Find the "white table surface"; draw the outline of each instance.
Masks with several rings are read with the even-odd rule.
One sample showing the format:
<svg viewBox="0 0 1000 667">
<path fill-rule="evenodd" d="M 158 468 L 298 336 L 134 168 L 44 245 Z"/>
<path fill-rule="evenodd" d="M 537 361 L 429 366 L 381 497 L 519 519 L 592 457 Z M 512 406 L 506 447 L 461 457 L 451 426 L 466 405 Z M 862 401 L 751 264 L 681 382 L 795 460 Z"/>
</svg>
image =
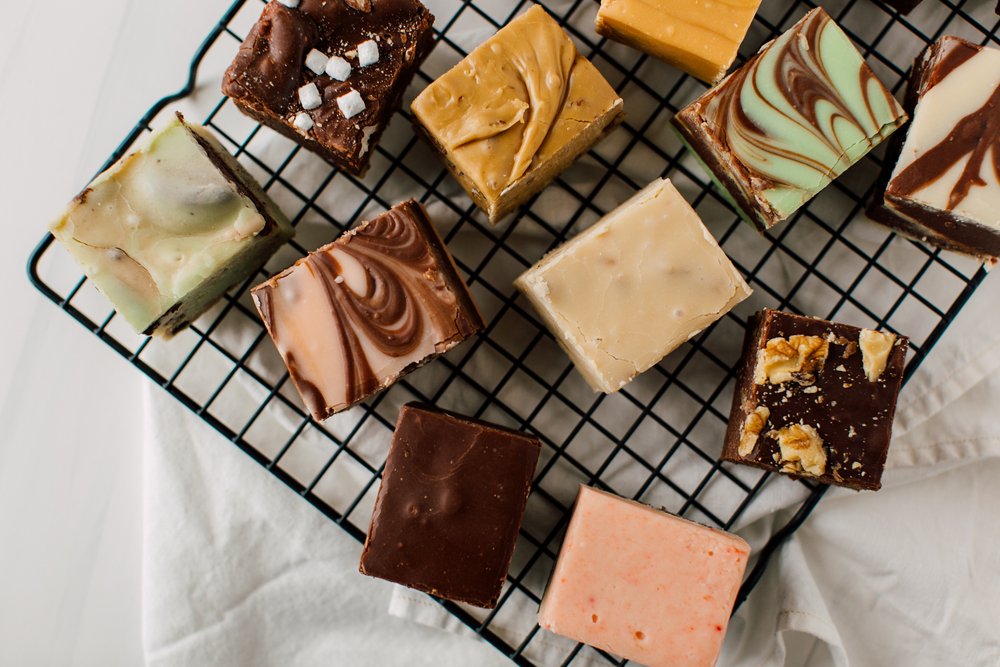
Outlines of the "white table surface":
<svg viewBox="0 0 1000 667">
<path fill-rule="evenodd" d="M 4 40 L 0 40 L 0 144 L 4 200 L 14 203 L 5 216 L 6 240 L 0 247 L 0 277 L 8 289 L 0 337 L 0 576 L 0 665 L 116 666 L 141 664 L 141 498 L 140 375 L 36 293 L 27 281 L 24 266 L 45 225 L 94 173 L 143 111 L 162 94 L 182 86 L 191 54 L 228 4 L 228 0 L 112 0 L 17 2 L 3 1 Z"/>
<path fill-rule="evenodd" d="M 0 245 L 0 277 L 8 289 L 0 339 L 0 618 L 0 665 L 141 665 L 141 499 L 140 375 L 36 293 L 25 278 L 24 263 L 48 221 L 96 170 L 132 124 L 157 97 L 182 85 L 190 55 L 230 0 L 113 0 L 17 2 L 3 1 L 5 39 L 0 41 L 0 144 L 4 201 L 8 201 L 4 243 Z M 926 487 L 926 502 L 934 503 L 933 486 Z"/>
</svg>

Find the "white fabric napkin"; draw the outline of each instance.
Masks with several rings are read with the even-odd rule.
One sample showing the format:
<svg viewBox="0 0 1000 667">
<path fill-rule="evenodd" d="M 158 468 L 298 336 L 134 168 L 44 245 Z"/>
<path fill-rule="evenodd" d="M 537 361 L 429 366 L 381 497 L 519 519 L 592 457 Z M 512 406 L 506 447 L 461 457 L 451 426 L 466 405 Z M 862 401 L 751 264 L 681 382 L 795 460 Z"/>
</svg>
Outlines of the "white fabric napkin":
<svg viewBox="0 0 1000 667">
<path fill-rule="evenodd" d="M 997 572 L 997 530 L 990 530 L 991 458 L 1000 455 L 1000 427 L 983 405 L 1000 403 L 1000 384 L 991 378 L 1000 366 L 1000 286 L 994 277 L 984 288 L 902 394 L 884 489 L 876 494 L 832 491 L 804 527 L 782 551 L 728 632 L 722 665 L 783 665 L 787 637 L 796 632 L 819 640 L 809 664 L 893 665 L 890 655 L 907 655 L 909 665 L 986 665 L 997 638 L 996 578 L 973 581 Z M 507 660 L 471 633 L 426 596 L 358 574 L 360 545 L 158 389 L 149 389 L 145 459 L 144 625 L 147 662 L 151 665 L 503 665 Z M 804 496 L 802 485 L 775 477 L 740 519 L 737 530 L 757 548 Z M 309 426 L 281 462 L 281 469 L 306 484 L 329 454 L 329 441 Z M 370 476 L 360 468 L 337 464 L 315 489 L 333 506 L 342 506 Z M 267 395 L 262 385 L 237 377 L 211 408 L 247 416 Z M 181 375 L 182 387 L 199 401 L 207 398 L 227 369 L 206 354 Z M 535 608 L 524 598 L 507 605 L 491 629 L 517 645 L 534 623 Z M 280 446 L 297 421 L 278 410 L 248 434 L 263 448 Z M 559 664 L 571 642 L 541 631 L 525 653 L 540 665 Z M 858 257 L 838 247 L 823 260 L 827 275 L 844 285 L 856 276 Z M 367 426 L 352 445 L 373 462 L 385 457 L 388 430 Z M 781 255 L 764 269 L 766 281 L 778 291 L 796 282 L 802 268 Z M 527 256 L 540 256 L 551 239 L 523 220 L 511 240 Z M 299 225 L 299 240 L 309 248 L 330 240 L 330 227 L 309 212 Z M 803 312 L 824 313 L 831 307 L 829 289 L 801 289 L 792 304 Z M 256 331 L 234 318 L 214 333 L 234 350 L 243 350 Z M 272 380 L 285 371 L 267 340 L 251 360 L 256 370 Z M 172 345 L 151 347 L 149 360 L 170 370 L 185 351 L 184 336 Z M 884 231 L 862 222 L 851 228 L 852 241 L 869 251 L 879 247 Z M 879 262 L 904 278 L 909 268 L 904 241 L 896 241 Z M 543 217 L 555 220 L 571 203 L 554 188 L 535 205 Z M 312 182 L 323 167 L 303 156 L 283 172 L 285 179 Z M 803 219 L 796 228 L 796 243 L 805 248 L 819 248 L 827 239 L 818 227 Z M 584 193 L 603 174 L 581 165 L 563 176 Z M 894 287 L 884 279 L 864 282 L 866 302 L 894 299 Z M 761 249 L 739 244 L 739 235 L 724 248 L 737 261 L 750 266 Z M 929 318 L 919 311 L 901 314 L 892 324 L 901 331 L 917 331 Z M 280 161 L 289 147 L 279 142 L 271 146 L 255 138 L 255 154 Z M 844 204 L 831 189 L 812 208 L 831 207 L 830 219 L 840 219 Z M 609 208 L 630 194 L 624 185 L 602 190 L 600 205 Z M 700 479 L 695 463 L 681 458 L 670 477 Z M 347 215 L 356 204 L 330 197 L 320 203 L 335 215 Z M 847 303 L 839 319 L 870 326 L 863 313 Z M 638 471 L 614 470 L 613 488 L 629 487 Z M 432 386 L 441 368 L 433 363 L 421 371 L 420 381 Z M 471 396 L 451 396 L 450 409 L 474 409 Z M 330 419 L 325 426 L 337 434 L 356 418 Z M 429 208 L 439 225 L 451 215 L 440 203 Z M 729 225 L 733 214 L 722 209 L 708 226 Z M 364 526 L 372 492 L 352 518 Z M 465 196 L 450 178 L 441 185 L 447 196 Z M 776 305 L 759 289 L 750 307 Z M 677 186 L 691 200 L 693 184 L 679 176 Z M 914 629 L 941 654 L 922 651 Z M 449 244 L 458 254 L 469 240 L 460 236 Z M 930 535 L 956 537 L 939 549 Z M 929 293 L 939 287 L 931 277 L 919 285 Z M 287 383 L 282 392 L 295 401 L 294 391 Z M 414 195 L 401 186 L 397 200 Z M 576 489 L 570 473 L 565 488 Z M 488 377 L 489 367 L 472 369 Z M 592 656 L 585 649 L 578 665 Z M 520 398 L 514 384 L 510 401 Z"/>
<path fill-rule="evenodd" d="M 809 664 L 862 665 L 993 665 L 1000 652 L 1000 560 L 1000 539 L 995 518 L 999 486 L 992 482 L 1000 470 L 1000 427 L 986 406 L 1000 404 L 1000 320 L 992 309 L 1000 294 L 1000 283 L 990 279 L 903 394 L 884 489 L 876 494 L 832 491 L 802 529 L 782 551 L 733 624 L 721 664 L 781 665 L 789 632 L 813 635 L 822 643 Z M 151 665 L 504 664 L 504 658 L 485 643 L 426 628 L 410 621 L 469 634 L 427 597 L 357 574 L 358 544 L 159 389 L 147 389 L 144 519 L 144 621 L 147 662 Z M 773 523 L 788 518 L 780 512 L 744 526 L 742 532 L 757 544 Z M 533 645 L 530 656 L 543 664 L 564 645 L 551 634 Z M 509 627 L 516 638 L 532 620 L 533 610 L 524 608 Z"/>
</svg>

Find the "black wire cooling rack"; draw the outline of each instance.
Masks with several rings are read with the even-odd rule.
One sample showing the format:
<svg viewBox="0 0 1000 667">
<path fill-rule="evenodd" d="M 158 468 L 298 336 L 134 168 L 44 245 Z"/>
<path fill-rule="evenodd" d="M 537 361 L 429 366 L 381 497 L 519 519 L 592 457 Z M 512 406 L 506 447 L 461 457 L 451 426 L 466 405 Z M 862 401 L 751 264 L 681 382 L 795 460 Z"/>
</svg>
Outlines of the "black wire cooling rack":
<svg viewBox="0 0 1000 667">
<path fill-rule="evenodd" d="M 733 373 L 747 316 L 763 305 L 906 333 L 912 338 L 908 378 L 986 274 L 977 263 L 899 238 L 859 217 L 880 168 L 880 150 L 862 161 L 771 235 L 761 236 L 742 223 L 669 130 L 669 118 L 704 89 L 703 84 L 641 54 L 598 37 L 593 30 L 597 0 L 548 0 L 545 5 L 625 99 L 627 121 L 507 222 L 491 227 L 410 129 L 406 106 L 386 133 L 365 179 L 352 178 L 243 116 L 217 92 L 220 75 L 262 7 L 262 0 L 238 0 L 227 10 L 194 57 L 187 86 L 153 105 L 105 164 L 105 168 L 181 103 L 191 119 L 201 118 L 264 185 L 297 226 L 298 236 L 260 272 L 171 342 L 151 341 L 132 334 L 62 251 L 53 253 L 51 235 L 42 240 L 29 261 L 30 280 L 50 299 L 357 540 L 363 540 L 396 415 L 403 402 L 418 399 L 532 432 L 545 443 L 506 590 L 497 609 L 489 613 L 436 601 L 516 663 L 563 662 L 623 663 L 610 655 L 547 635 L 534 624 L 534 613 L 554 561 L 578 483 L 593 484 L 723 529 L 732 529 L 779 506 L 789 507 L 783 524 L 755 549 L 755 562 L 737 598 L 741 604 L 762 575 L 772 553 L 804 520 L 827 488 L 718 461 L 732 394 Z M 428 205 L 490 324 L 485 333 L 371 400 L 320 425 L 303 408 L 247 296 L 250 287 L 351 226 L 412 195 Z M 616 395 L 591 394 L 510 281 L 549 250 L 600 217 L 653 178 L 668 175 L 693 204 L 755 291 L 756 295 Z M 910 62 L 924 46 L 946 31 L 980 43 L 999 42 L 992 0 L 927 0 L 907 18 L 874 0 L 832 0 L 821 3 L 853 38 L 881 79 L 899 94 Z M 440 42 L 416 78 L 407 99 L 530 4 L 530 0 L 425 0 L 435 15 Z M 744 57 L 790 26 L 816 3 L 805 1 L 765 0 L 741 52 Z M 196 88 L 199 67 L 208 84 Z"/>
</svg>

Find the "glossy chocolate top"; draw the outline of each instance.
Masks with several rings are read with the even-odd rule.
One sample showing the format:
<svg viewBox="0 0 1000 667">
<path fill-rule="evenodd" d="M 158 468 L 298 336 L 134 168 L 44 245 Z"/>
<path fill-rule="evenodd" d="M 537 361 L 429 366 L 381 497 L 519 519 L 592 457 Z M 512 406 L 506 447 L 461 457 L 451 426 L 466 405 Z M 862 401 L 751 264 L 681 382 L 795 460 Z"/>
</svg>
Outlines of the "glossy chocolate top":
<svg viewBox="0 0 1000 667">
<path fill-rule="evenodd" d="M 321 420 L 387 386 L 414 367 L 447 350 L 485 326 L 466 286 L 422 206 L 412 199 L 363 224 L 297 262 L 294 266 L 252 290 L 254 301 L 309 411 Z"/>
<path fill-rule="evenodd" d="M 417 0 L 303 0 L 297 8 L 290 8 L 279 2 L 269 2 L 246 38 L 224 78 L 223 93 L 257 113 L 283 121 L 288 128 L 349 159 L 361 158 L 369 151 L 373 133 L 378 133 L 398 104 L 399 98 L 412 73 L 431 46 L 433 15 Z M 314 48 L 326 56 L 338 56 L 350 63 L 351 71 L 346 81 L 340 81 L 325 73 L 317 75 L 306 66 L 306 57 Z M 366 108 L 358 114 L 347 119 L 336 100 L 353 90 L 359 92 Z M 321 96 L 321 105 L 314 109 L 304 109 L 298 94 L 299 87 L 315 82 Z M 378 45 L 378 61 L 362 67 L 358 55 L 358 44 L 373 39 Z M 308 113 L 314 125 L 307 131 L 293 126 L 296 113 Z"/>
<path fill-rule="evenodd" d="M 859 489 L 878 489 L 889 445 L 897 396 L 902 382 L 908 339 L 889 335 L 883 350 L 884 368 L 870 366 L 878 355 L 873 354 L 868 336 L 883 337 L 879 334 L 843 324 L 766 309 L 751 322 L 724 451 L 724 459 Z M 778 338 L 790 343 L 796 352 L 791 361 L 769 357 L 766 350 L 776 350 Z M 821 449 L 813 452 L 824 460 L 820 465 L 805 447 L 815 435 L 821 440 Z M 788 455 L 796 443 L 802 448 L 791 461 Z M 781 437 L 785 437 L 786 449 L 781 448 Z M 809 428 L 788 430 L 797 425 Z M 754 429 L 755 411 L 759 420 Z M 876 374 L 873 381 L 866 371 Z"/>
<path fill-rule="evenodd" d="M 495 607 L 508 570 L 540 449 L 540 441 L 530 436 L 419 404 L 408 404 L 401 411 L 383 475 L 361 561 L 359 571 L 441 597 L 486 608 Z"/>
</svg>

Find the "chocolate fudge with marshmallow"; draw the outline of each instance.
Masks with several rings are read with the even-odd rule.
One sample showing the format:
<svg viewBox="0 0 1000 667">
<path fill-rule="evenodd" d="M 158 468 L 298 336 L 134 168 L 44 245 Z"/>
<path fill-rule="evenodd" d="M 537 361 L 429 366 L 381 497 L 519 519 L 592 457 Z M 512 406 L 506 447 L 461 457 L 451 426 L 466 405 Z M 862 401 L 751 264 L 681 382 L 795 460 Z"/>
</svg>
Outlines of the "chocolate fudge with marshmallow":
<svg viewBox="0 0 1000 667">
<path fill-rule="evenodd" d="M 222 91 L 247 115 L 299 143 L 352 174 L 363 176 L 374 148 L 394 112 L 398 109 L 404 91 L 433 45 L 433 15 L 417 0 L 276 0 L 268 3 L 224 76 Z"/>
</svg>

